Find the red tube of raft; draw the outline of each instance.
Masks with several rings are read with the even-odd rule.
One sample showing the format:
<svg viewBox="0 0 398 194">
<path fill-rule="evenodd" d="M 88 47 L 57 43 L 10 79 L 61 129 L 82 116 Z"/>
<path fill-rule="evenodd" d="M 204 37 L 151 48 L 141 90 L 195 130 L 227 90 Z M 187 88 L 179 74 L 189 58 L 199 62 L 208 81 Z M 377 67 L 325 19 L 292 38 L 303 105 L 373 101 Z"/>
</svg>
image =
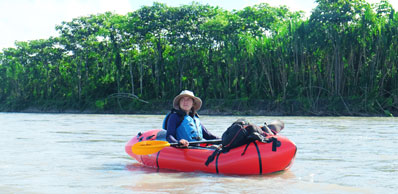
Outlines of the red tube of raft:
<svg viewBox="0 0 398 194">
<path fill-rule="evenodd" d="M 132 157 L 140 163 L 146 166 L 161 169 L 168 169 L 186 172 L 193 172 L 197 171 L 210 173 L 242 175 L 258 175 L 271 173 L 286 170 L 291 166 L 294 160 L 297 149 L 296 145 L 291 141 L 285 137 L 277 135 L 273 136 L 280 142 L 274 152 L 272 148 L 273 143 L 264 143 L 258 142 L 250 143 L 244 153 L 245 145 L 235 148 L 226 153 L 218 153 L 213 161 L 207 167 L 205 163 L 210 155 L 216 150 L 214 148 L 198 147 L 191 146 L 187 148 L 166 147 L 157 153 L 146 155 L 137 155 L 132 152 L 132 146 L 136 143 L 141 141 L 156 140 L 165 140 L 166 131 L 161 129 L 156 129 L 139 134 L 131 139 L 125 146 L 125 151 Z"/>
</svg>

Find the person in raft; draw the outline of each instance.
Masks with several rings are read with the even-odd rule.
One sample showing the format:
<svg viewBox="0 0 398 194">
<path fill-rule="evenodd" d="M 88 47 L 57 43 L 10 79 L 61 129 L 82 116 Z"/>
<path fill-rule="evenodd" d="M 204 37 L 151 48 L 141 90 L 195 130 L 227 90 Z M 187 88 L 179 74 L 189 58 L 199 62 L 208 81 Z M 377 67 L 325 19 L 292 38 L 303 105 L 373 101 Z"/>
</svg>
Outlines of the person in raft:
<svg viewBox="0 0 398 194">
<path fill-rule="evenodd" d="M 171 112 L 166 117 L 163 124 L 163 128 L 167 130 L 166 136 L 166 140 L 171 143 L 178 143 L 185 147 L 188 147 L 190 141 L 199 141 L 203 139 L 211 140 L 212 139 L 219 139 L 215 135 L 211 134 L 201 123 L 199 118 L 197 112 L 201 107 L 202 103 L 201 99 L 195 96 L 193 92 L 188 90 L 183 90 L 180 94 L 175 97 L 173 101 L 173 108 Z"/>
</svg>

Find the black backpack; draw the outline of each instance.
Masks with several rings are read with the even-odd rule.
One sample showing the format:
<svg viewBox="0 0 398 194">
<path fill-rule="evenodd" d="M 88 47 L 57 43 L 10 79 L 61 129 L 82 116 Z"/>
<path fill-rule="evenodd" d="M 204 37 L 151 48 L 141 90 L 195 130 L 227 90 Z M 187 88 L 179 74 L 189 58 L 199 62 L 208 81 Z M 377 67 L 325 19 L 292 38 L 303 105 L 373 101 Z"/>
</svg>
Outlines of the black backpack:
<svg viewBox="0 0 398 194">
<path fill-rule="evenodd" d="M 273 142 L 278 140 L 275 138 L 268 139 L 263 136 L 264 133 L 261 128 L 256 125 L 250 123 L 243 119 L 239 119 L 232 124 L 222 135 L 222 145 L 221 149 L 215 150 L 212 155 L 209 156 L 205 164 L 207 166 L 212 162 L 217 154 L 222 153 L 227 153 L 230 149 L 238 147 L 246 144 L 245 148 L 241 155 L 243 156 L 246 150 L 251 143 L 257 140 L 264 143 L 268 143 Z M 273 151 L 276 151 L 276 147 L 278 147 L 281 145 L 273 144 Z"/>
<path fill-rule="evenodd" d="M 244 119 L 240 119 L 235 122 L 229 127 L 227 129 L 223 134 L 222 137 L 222 148 L 224 152 L 228 152 L 230 149 L 238 147 L 247 144 L 256 140 L 261 141 L 259 142 L 264 142 L 266 141 L 264 136 L 262 135 L 263 133 L 260 127 L 257 126 L 249 123 L 245 120 Z"/>
</svg>

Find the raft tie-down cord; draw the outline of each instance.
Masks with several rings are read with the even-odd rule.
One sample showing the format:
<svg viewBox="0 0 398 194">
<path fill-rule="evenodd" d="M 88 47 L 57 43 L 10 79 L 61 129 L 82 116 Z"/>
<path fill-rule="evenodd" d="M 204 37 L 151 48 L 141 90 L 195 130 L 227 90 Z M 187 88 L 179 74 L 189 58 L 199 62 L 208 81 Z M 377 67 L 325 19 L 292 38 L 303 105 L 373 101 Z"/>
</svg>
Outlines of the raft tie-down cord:
<svg viewBox="0 0 398 194">
<path fill-rule="evenodd" d="M 245 148 L 241 155 L 242 157 L 244 155 L 249 145 L 253 142 L 254 143 L 253 141 L 249 141 L 251 142 L 247 143 Z"/>
<path fill-rule="evenodd" d="M 221 150 L 220 149 L 216 149 L 208 158 L 206 162 L 205 163 L 206 166 L 208 166 L 214 159 L 217 154 L 221 152 Z"/>
<path fill-rule="evenodd" d="M 157 154 L 156 159 L 157 170 L 159 173 L 160 166 L 159 168 L 159 163 L 158 159 L 159 161 L 159 156 L 161 151 L 160 150 Z"/>
<path fill-rule="evenodd" d="M 259 175 L 262 175 L 262 166 L 261 153 L 259 148 L 256 142 L 253 142 L 256 148 L 258 156 L 259 164 Z"/>
<path fill-rule="evenodd" d="M 273 137 L 271 138 L 272 142 L 272 151 L 275 152 L 277 151 L 277 147 L 280 147 L 281 146 L 281 142 L 280 141 L 279 142 L 277 138 Z"/>
<path fill-rule="evenodd" d="M 223 148 L 220 149 L 217 149 L 210 155 L 205 163 L 206 166 L 208 166 L 215 158 L 217 154 L 226 153 L 230 150 L 223 150 Z M 281 142 L 275 137 L 271 137 L 271 138 L 267 140 L 264 142 L 262 143 L 271 143 L 272 141 L 272 151 L 275 152 L 277 151 L 277 147 L 279 147 L 281 146 Z M 248 143 L 247 143 L 245 148 L 241 155 L 242 156 L 244 155 L 248 147 L 251 143 L 256 143 L 252 141 Z"/>
</svg>

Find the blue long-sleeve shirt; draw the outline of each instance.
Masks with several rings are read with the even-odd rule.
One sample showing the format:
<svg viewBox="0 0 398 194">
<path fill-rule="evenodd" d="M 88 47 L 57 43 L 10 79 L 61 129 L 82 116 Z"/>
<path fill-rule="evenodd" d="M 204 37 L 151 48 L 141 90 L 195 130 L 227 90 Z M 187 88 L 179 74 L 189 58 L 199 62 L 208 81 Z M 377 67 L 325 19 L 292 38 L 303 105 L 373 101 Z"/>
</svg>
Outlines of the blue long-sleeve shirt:
<svg viewBox="0 0 398 194">
<path fill-rule="evenodd" d="M 177 143 L 178 141 L 176 137 L 177 132 L 178 124 L 181 124 L 181 119 L 179 115 L 175 113 L 171 113 L 173 114 L 170 114 L 168 119 L 167 126 L 166 140 L 171 143 Z M 201 124 L 202 130 L 203 138 L 209 140 L 214 139 L 218 139 L 218 137 L 212 134 Z"/>
</svg>

